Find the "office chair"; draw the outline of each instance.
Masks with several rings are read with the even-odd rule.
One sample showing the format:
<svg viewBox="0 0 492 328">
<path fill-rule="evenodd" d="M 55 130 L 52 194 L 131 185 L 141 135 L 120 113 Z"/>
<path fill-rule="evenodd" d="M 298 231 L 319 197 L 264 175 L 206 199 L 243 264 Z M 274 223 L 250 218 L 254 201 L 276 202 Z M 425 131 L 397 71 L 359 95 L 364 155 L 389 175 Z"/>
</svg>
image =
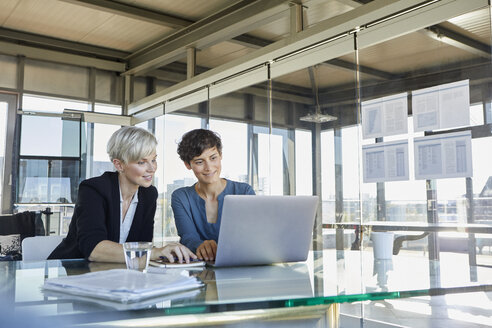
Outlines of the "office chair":
<svg viewBox="0 0 492 328">
<path fill-rule="evenodd" d="M 29 211 L 19 213 L 0 216 L 0 236 L 5 237 L 0 239 L 0 260 L 21 260 L 21 242 L 27 237 L 32 237 L 38 235 L 44 235 L 45 233 L 44 225 L 41 218 L 41 213 Z"/>
<path fill-rule="evenodd" d="M 22 261 L 39 261 L 46 260 L 56 246 L 58 246 L 64 237 L 55 235 L 48 236 L 44 236 L 26 237 L 22 242 Z"/>
</svg>

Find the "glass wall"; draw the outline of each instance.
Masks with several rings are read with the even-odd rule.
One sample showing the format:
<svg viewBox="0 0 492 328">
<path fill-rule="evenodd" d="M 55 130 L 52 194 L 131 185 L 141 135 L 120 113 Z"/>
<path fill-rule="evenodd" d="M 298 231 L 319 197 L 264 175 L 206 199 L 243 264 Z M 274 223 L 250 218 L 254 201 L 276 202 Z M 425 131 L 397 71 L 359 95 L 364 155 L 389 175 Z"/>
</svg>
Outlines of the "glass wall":
<svg viewBox="0 0 492 328">
<path fill-rule="evenodd" d="M 263 83 L 224 94 L 219 90 L 218 95 L 214 96 L 216 88 L 209 92 L 212 96 L 209 102 L 208 114 L 209 118 L 208 123 L 211 130 L 220 134 L 223 145 L 222 160 L 222 177 L 234 181 L 245 182 L 251 185 L 257 194 L 262 194 L 265 189 L 269 189 L 268 183 L 260 173 L 260 167 L 269 167 L 269 160 L 261 150 L 261 146 L 268 147 L 269 140 L 262 139 L 260 130 L 268 132 L 267 98 L 266 87 Z"/>
<path fill-rule="evenodd" d="M 7 114 L 8 106 L 6 102 L 0 102 L 0 132 L 0 147 L 0 200 L 0 204 L 2 204 L 2 195 L 3 191 L 4 173 L 5 155 L 7 131 Z"/>
<path fill-rule="evenodd" d="M 312 135 L 311 131 L 302 130 L 296 129 L 295 132 L 295 195 L 313 195 L 313 173 L 312 166 L 313 162 L 312 157 L 313 153 L 312 144 Z"/>
<path fill-rule="evenodd" d="M 86 101 L 79 101 L 67 99 L 33 95 L 29 94 L 24 94 L 22 101 L 23 104 L 21 109 L 25 111 L 30 111 L 52 113 L 62 113 L 66 109 L 82 111 L 90 111 L 90 104 Z"/>
<path fill-rule="evenodd" d="M 406 265 L 411 273 L 410 258 L 428 264 L 428 269 L 419 279 L 426 280 L 431 288 L 447 286 L 454 281 L 462 281 L 466 284 L 474 284 L 488 278 L 471 266 L 491 263 L 490 236 L 484 227 L 469 231 L 471 224 L 490 222 L 488 182 L 492 172 L 487 156 L 491 135 L 488 117 L 490 105 L 490 7 L 465 13 L 423 27 L 415 23 L 415 29 L 382 42 L 371 43 L 369 33 L 358 35 L 358 44 L 367 45 L 358 51 L 358 68 L 360 75 L 361 134 L 359 141 L 361 145 L 361 223 L 368 228 L 363 235 L 362 247 L 364 262 L 371 258 L 367 267 L 375 276 L 375 290 L 391 289 L 395 281 L 392 272 Z M 406 280 L 408 287 L 417 278 L 409 276 Z M 380 28 L 380 33 L 386 29 L 390 29 L 391 23 Z M 407 309 L 408 314 L 415 313 L 416 309 Z"/>
<path fill-rule="evenodd" d="M 492 185 L 486 150 L 490 145 L 491 102 L 490 73 L 490 16 L 489 7 L 453 17 L 427 19 L 430 23 L 424 26 L 420 22 L 406 28 L 396 17 L 378 23 L 381 34 L 375 36 L 369 26 L 352 31 L 332 42 L 323 39 L 323 46 L 332 47 L 318 53 L 315 59 L 307 53 L 292 61 L 285 73 L 276 71 L 282 60 L 278 58 L 257 70 L 265 75 L 250 75 L 255 84 L 235 76 L 226 81 L 217 81 L 197 91 L 201 96 L 189 103 L 174 98 L 164 104 L 167 114 L 154 119 L 150 125 L 159 139 L 159 168 L 154 182 L 160 193 L 155 235 L 157 241 L 177 237 L 169 201 L 175 188 L 192 185 L 196 180 L 192 172 L 186 169 L 176 153 L 177 144 L 184 133 L 194 128 L 208 128 L 219 133 L 224 141 L 222 177 L 251 184 L 258 195 L 320 195 L 322 203 L 319 213 L 324 226 L 323 247 L 340 250 L 372 248 L 369 229 L 391 230 L 395 238 L 402 237 L 401 252 L 432 252 L 434 257 L 449 250 L 488 252 L 488 239 L 462 233 L 430 231 L 429 226 L 440 224 L 464 224 L 490 221 L 489 201 Z M 65 109 L 121 114 L 119 78 L 108 72 L 96 72 L 96 98 L 88 102 L 89 69 L 43 64 L 26 60 L 26 90 L 32 93 L 22 95 L 23 110 L 61 114 Z M 87 141 L 89 146 L 68 146 L 77 143 L 62 132 L 50 139 L 44 130 L 56 131 L 48 122 L 38 123 L 26 117 L 22 124 L 32 135 L 22 135 L 20 141 L 20 163 L 18 187 L 19 201 L 34 197 L 25 191 L 26 179 L 38 174 L 49 178 L 48 167 L 61 172 L 58 158 L 51 159 L 34 157 L 80 157 L 81 164 L 69 164 L 72 170 L 85 170 L 84 155 L 90 169 L 80 174 L 80 178 L 96 176 L 113 169 L 106 152 L 106 142 L 119 125 L 92 123 L 82 125 L 80 145 Z M 135 77 L 132 100 L 145 98 L 151 90 L 160 91 L 183 80 L 186 67 L 181 65 L 179 74 L 168 84 L 150 77 Z M 39 85 L 47 74 L 60 78 L 57 84 L 43 87 Z M 71 99 L 57 99 L 41 95 L 58 93 L 61 88 Z M 348 224 L 366 225 L 364 233 L 347 228 Z M 340 4 L 332 13 L 342 14 L 352 8 Z M 411 225 L 424 229 L 407 232 L 395 228 Z M 304 12 L 314 20 L 314 7 L 326 8 L 319 4 Z M 12 59 L 1 57 L 2 62 L 9 61 L 8 71 L 17 65 Z M 76 76 L 82 77 L 70 84 L 58 85 Z M 42 199 L 52 200 L 44 186 Z M 317 25 L 308 21 L 301 29 Z M 1 83 L 11 86 L 11 80 L 2 79 Z M 73 192 L 62 198 L 74 200 Z M 342 41 L 351 45 L 347 49 L 340 45 Z M 48 149 L 32 145 L 54 145 Z M 400 32 L 393 33 L 392 27 L 398 27 Z"/>
<path fill-rule="evenodd" d="M 122 126 L 108 124 L 94 123 L 93 126 L 93 141 L 92 166 L 92 171 L 87 178 L 91 177 L 95 177 L 100 175 L 107 171 L 114 171 L 114 167 L 110 160 L 109 156 L 107 152 L 107 143 L 113 133 Z"/>
<path fill-rule="evenodd" d="M 75 200 L 81 175 L 80 169 L 81 161 L 81 122 L 79 118 L 36 116 L 23 115 L 21 122 L 21 129 L 20 140 L 17 203 L 70 203 Z"/>
<path fill-rule="evenodd" d="M 167 114 L 155 119 L 155 134 L 159 142 L 158 157 L 158 168 L 155 177 L 154 184 L 157 188 L 159 193 L 154 230 L 154 242 L 160 243 L 165 240 L 179 240 L 174 223 L 174 218 L 171 207 L 171 198 L 173 191 L 181 187 L 192 185 L 195 181 L 195 177 L 191 171 L 187 170 L 177 153 L 177 146 L 183 134 L 190 130 L 202 127 L 201 118 L 182 114 L 184 110 L 179 113 Z"/>
<path fill-rule="evenodd" d="M 222 167 L 221 176 L 229 180 L 244 182 L 248 182 L 248 139 L 248 124 L 244 123 L 222 120 L 214 119 L 210 119 L 209 125 L 209 129 L 218 133 L 222 141 Z"/>
<path fill-rule="evenodd" d="M 321 168 L 322 204 L 322 223 L 335 223 L 336 211 L 335 179 L 335 137 L 333 129 L 321 132 Z"/>
<path fill-rule="evenodd" d="M 359 50 L 361 72 L 368 66 L 377 70 L 361 76 L 362 125 L 364 145 L 363 176 L 363 193 L 372 188 L 375 192 L 367 193 L 367 200 L 378 204 L 364 220 L 392 221 L 412 223 L 467 223 L 475 221 L 472 214 L 467 212 L 485 187 L 488 176 L 486 165 L 480 157 L 482 147 L 476 147 L 487 140 L 489 135 L 478 128 L 485 123 L 484 109 L 488 100 L 488 81 L 483 72 L 489 67 L 490 61 L 463 46 L 462 39 L 450 41 L 451 33 L 470 34 L 484 44 L 490 43 L 490 28 L 479 30 L 473 26 L 472 20 L 490 20 L 487 8 L 455 17 L 440 25 L 435 25 Z M 401 175 L 394 171 L 400 155 L 402 167 Z M 446 234 L 439 233 L 445 251 L 447 242 Z M 386 165 L 378 167 L 376 160 L 380 154 Z M 407 245 L 418 244 L 426 249 L 426 245 L 418 241 Z"/>
</svg>

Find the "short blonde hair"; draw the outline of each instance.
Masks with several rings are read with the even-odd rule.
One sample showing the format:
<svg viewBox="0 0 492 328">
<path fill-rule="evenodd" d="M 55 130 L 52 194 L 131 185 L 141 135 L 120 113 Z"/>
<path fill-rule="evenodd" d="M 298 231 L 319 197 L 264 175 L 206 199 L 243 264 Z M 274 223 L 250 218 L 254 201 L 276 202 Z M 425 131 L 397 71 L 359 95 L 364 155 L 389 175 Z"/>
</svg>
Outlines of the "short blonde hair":
<svg viewBox="0 0 492 328">
<path fill-rule="evenodd" d="M 121 128 L 113 133 L 107 144 L 107 152 L 111 160 L 116 159 L 120 160 L 125 163 L 137 161 L 151 154 L 156 150 L 157 144 L 157 140 L 153 134 L 144 129 L 131 126 L 127 126 Z"/>
</svg>

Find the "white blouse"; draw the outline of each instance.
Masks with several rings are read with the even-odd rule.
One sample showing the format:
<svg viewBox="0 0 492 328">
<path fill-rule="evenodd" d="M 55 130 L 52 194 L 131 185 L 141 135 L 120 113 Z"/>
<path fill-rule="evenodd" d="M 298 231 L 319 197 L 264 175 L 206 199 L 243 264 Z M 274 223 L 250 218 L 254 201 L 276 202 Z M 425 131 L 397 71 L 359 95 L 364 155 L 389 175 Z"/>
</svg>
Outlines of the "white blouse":
<svg viewBox="0 0 492 328">
<path fill-rule="evenodd" d="M 121 189 L 119 190 L 120 194 L 120 234 L 119 243 L 122 244 L 126 241 L 133 221 L 137 206 L 138 202 L 138 189 L 134 195 L 127 211 L 125 218 L 123 218 L 123 200 L 121 192 Z"/>
</svg>

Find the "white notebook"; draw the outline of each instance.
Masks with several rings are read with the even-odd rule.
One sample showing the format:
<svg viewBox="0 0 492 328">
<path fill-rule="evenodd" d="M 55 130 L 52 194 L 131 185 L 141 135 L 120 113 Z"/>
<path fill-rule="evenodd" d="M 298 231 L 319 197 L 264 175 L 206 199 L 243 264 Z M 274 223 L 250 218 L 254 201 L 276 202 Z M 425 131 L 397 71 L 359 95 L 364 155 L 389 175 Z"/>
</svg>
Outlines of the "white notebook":
<svg viewBox="0 0 492 328">
<path fill-rule="evenodd" d="M 168 294 L 200 287 L 203 285 L 197 278 L 188 276 L 187 272 L 182 272 L 173 270 L 165 273 L 145 273 L 133 270 L 118 269 L 102 271 L 70 276 L 46 279 L 43 289 L 60 292 L 81 296 L 85 296 L 104 299 L 126 303 L 135 302 L 152 297 Z"/>
</svg>

